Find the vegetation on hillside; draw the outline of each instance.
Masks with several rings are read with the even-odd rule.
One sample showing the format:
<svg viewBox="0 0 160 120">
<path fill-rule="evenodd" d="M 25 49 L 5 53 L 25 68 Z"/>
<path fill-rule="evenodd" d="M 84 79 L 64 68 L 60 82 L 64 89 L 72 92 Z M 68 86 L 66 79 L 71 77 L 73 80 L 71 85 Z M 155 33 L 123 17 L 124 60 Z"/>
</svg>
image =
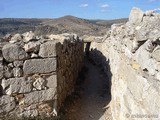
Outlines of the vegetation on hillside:
<svg viewBox="0 0 160 120">
<path fill-rule="evenodd" d="M 103 35 L 106 33 L 107 29 L 109 29 L 112 24 L 115 23 L 125 22 L 129 19 L 124 18 L 126 19 L 108 20 L 90 20 L 79 18 L 72 16 L 65 16 L 60 18 L 54 19 L 34 19 L 36 18 L 30 19 L 12 18 L 6 18 L 0 19 L 0 36 L 3 36 L 9 33 L 9 34 L 22 33 L 29 31 L 34 31 L 37 35 L 56 34 L 67 33 L 65 32 L 71 33 L 75 33 L 79 35 Z"/>
</svg>

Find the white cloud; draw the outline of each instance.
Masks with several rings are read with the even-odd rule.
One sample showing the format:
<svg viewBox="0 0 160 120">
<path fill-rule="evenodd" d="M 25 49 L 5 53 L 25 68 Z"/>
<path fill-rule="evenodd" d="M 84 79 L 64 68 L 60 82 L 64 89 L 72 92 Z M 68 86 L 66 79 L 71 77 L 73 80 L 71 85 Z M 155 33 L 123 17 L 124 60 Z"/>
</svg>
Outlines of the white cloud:
<svg viewBox="0 0 160 120">
<path fill-rule="evenodd" d="M 108 8 L 110 6 L 108 4 L 104 4 L 99 6 L 102 8 Z"/>
<path fill-rule="evenodd" d="M 80 7 L 88 7 L 90 5 L 86 4 L 81 4 Z"/>
</svg>

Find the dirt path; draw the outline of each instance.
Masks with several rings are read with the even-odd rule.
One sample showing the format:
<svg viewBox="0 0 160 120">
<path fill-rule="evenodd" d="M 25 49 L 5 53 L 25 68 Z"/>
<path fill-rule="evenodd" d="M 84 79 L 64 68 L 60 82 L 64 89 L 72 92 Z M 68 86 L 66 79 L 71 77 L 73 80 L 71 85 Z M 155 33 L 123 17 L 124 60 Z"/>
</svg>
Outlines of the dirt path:
<svg viewBox="0 0 160 120">
<path fill-rule="evenodd" d="M 106 81 L 104 77 L 100 73 L 99 69 L 88 61 L 86 61 L 86 65 L 88 69 L 89 69 L 87 74 L 83 85 L 82 86 L 83 91 L 82 92 L 81 97 L 73 102 L 67 109 L 67 118 L 64 120 L 110 120 L 110 108 L 106 108 L 108 104 L 110 101 L 110 96 L 106 91 Z"/>
</svg>

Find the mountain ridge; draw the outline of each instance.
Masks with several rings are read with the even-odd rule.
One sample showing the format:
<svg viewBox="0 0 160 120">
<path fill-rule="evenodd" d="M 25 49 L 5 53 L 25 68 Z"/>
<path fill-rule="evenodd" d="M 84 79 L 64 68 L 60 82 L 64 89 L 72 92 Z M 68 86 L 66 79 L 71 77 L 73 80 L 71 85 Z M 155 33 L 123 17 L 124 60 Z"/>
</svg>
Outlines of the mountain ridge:
<svg viewBox="0 0 160 120">
<path fill-rule="evenodd" d="M 9 34 L 22 33 L 29 31 L 32 31 L 36 33 L 34 34 L 40 35 L 40 34 L 44 35 L 49 34 L 59 34 L 68 32 L 69 33 L 75 33 L 79 35 L 79 36 L 84 35 L 98 35 L 100 36 L 105 34 L 112 24 L 122 22 L 127 22 L 128 19 L 126 18 L 114 20 L 92 20 L 81 18 L 76 17 L 71 15 L 67 15 L 57 18 L 53 19 L 49 18 L 0 18 L 0 36 L 3 36 L 9 33 Z"/>
</svg>

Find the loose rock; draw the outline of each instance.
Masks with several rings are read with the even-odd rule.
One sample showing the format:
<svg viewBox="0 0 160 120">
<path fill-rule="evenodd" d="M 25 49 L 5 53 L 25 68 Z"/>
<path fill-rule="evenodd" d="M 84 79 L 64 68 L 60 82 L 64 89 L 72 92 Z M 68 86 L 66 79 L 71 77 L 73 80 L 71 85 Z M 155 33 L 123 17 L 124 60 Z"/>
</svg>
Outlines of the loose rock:
<svg viewBox="0 0 160 120">
<path fill-rule="evenodd" d="M 20 47 L 14 44 L 8 44 L 6 45 L 2 48 L 2 52 L 3 56 L 4 57 L 6 61 L 12 62 L 18 60 L 24 60 L 28 58 L 28 54 L 24 51 L 25 50 Z"/>
</svg>

